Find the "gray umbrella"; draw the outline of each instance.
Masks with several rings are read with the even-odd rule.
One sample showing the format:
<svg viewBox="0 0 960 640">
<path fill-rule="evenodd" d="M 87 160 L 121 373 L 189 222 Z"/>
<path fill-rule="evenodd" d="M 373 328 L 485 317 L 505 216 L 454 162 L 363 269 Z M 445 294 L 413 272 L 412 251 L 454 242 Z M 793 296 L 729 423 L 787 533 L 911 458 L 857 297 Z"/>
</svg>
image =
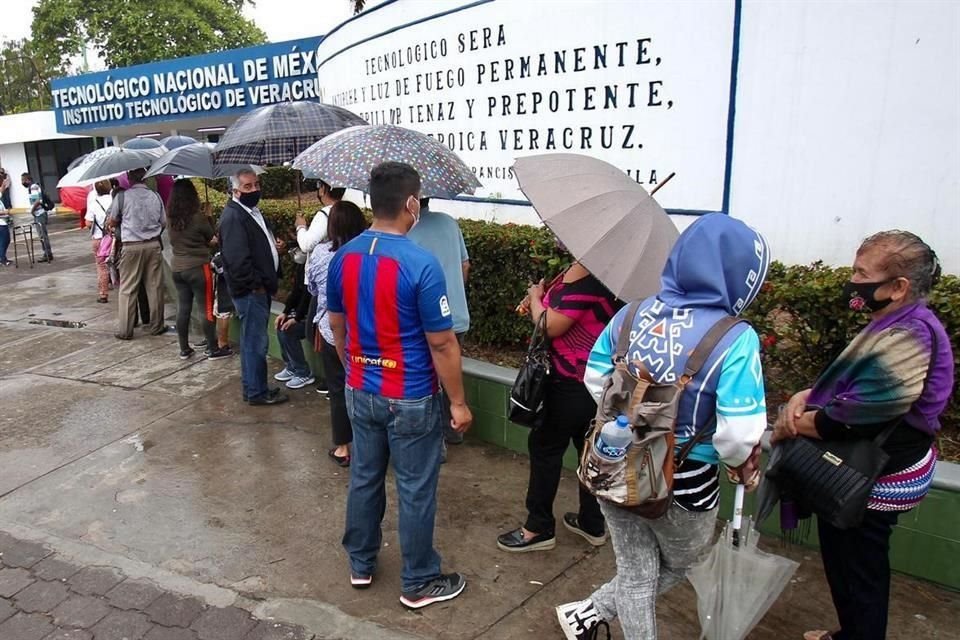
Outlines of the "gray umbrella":
<svg viewBox="0 0 960 640">
<path fill-rule="evenodd" d="M 618 168 L 598 159 L 578 154 L 545 154 L 519 158 L 513 167 L 521 188 L 545 224 L 583 265 L 613 293 L 622 300 L 642 299 L 659 291 L 662 268 L 679 234 L 674 224 L 656 201 L 639 185 Z"/>
<path fill-rule="evenodd" d="M 265 106 L 246 113 L 223 132 L 220 142 L 215 146 L 215 164 L 230 164 L 247 163 L 259 165 L 279 165 L 291 161 L 301 152 L 317 141 L 339 130 L 356 125 L 366 124 L 365 120 L 345 109 L 327 104 L 305 101 L 291 101 Z"/>
<path fill-rule="evenodd" d="M 80 165 L 85 169 L 77 178 L 78 182 L 91 181 L 104 178 L 112 177 L 130 170 L 150 167 L 158 157 L 155 152 L 147 150 L 134 150 L 122 148 L 117 152 L 99 157 L 90 162 Z"/>
<path fill-rule="evenodd" d="M 122 143 L 121 147 L 125 149 L 136 150 L 154 150 L 158 153 L 162 153 L 166 150 L 161 143 L 150 138 L 133 138 Z"/>
<path fill-rule="evenodd" d="M 248 164 L 229 164 L 215 165 L 213 161 L 213 154 L 214 144 L 197 142 L 172 149 L 154 161 L 145 177 L 157 175 L 177 175 L 193 177 L 212 178 L 227 177 L 242 169 L 252 169 L 261 174 L 263 168 Z"/>
<path fill-rule="evenodd" d="M 452 198 L 461 193 L 473 193 L 481 184 L 467 165 L 447 147 L 431 137 L 416 131 L 393 125 L 369 125 L 345 129 L 318 142 L 298 156 L 293 163 L 294 168 L 300 169 L 307 178 L 319 178 L 332 185 L 367 191 L 371 169 L 382 162 L 390 161 L 407 163 L 421 174 L 423 197 Z"/>
</svg>

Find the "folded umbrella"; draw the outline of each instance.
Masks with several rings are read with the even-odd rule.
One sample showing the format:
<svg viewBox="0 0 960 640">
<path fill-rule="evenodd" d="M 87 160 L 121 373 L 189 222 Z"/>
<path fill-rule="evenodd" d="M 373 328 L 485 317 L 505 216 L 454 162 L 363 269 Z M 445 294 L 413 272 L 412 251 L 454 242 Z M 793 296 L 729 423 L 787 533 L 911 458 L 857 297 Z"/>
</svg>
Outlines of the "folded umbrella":
<svg viewBox="0 0 960 640">
<path fill-rule="evenodd" d="M 617 297 L 623 300 L 642 299 L 659 291 L 661 271 L 679 234 L 674 224 L 653 197 L 621 170 L 599 159 L 579 154 L 544 154 L 517 159 L 513 167 L 521 189 L 545 224 L 580 262 Z"/>
<path fill-rule="evenodd" d="M 710 640 L 743 640 L 762 618 L 779 596 L 798 567 L 798 563 L 783 557 L 761 551 L 757 547 L 759 535 L 751 526 L 751 519 L 741 519 L 744 495 L 744 485 L 737 485 L 733 520 L 726 525 L 719 540 L 703 560 L 689 569 L 686 574 L 697 594 L 701 633 L 700 638 Z"/>
<path fill-rule="evenodd" d="M 214 151 L 214 164 L 232 164 L 281 165 L 292 160 L 301 152 L 317 141 L 342 129 L 356 125 L 365 125 L 366 121 L 348 110 L 331 105 L 307 101 L 291 101 L 260 107 L 245 114 L 224 131 Z"/>
<path fill-rule="evenodd" d="M 318 142 L 302 153 L 294 160 L 293 167 L 300 169 L 306 178 L 319 178 L 332 185 L 367 191 L 371 168 L 383 162 L 390 161 L 408 163 L 420 173 L 422 183 L 421 190 L 422 197 L 452 198 L 461 193 L 474 193 L 475 189 L 482 186 L 470 168 L 450 149 L 433 138 L 416 131 L 393 125 L 367 125 L 348 128 Z"/>
</svg>

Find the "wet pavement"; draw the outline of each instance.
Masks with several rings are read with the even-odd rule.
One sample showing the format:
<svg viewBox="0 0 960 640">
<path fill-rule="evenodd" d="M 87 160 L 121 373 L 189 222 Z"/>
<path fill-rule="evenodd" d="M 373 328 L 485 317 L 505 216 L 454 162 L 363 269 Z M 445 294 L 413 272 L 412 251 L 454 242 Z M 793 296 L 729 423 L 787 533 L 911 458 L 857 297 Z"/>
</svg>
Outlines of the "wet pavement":
<svg viewBox="0 0 960 640">
<path fill-rule="evenodd" d="M 114 340 L 116 304 L 96 304 L 95 275 L 86 232 L 71 231 L 62 220 L 53 229 L 55 263 L 0 273 L 0 552 L 0 638 L 192 638 L 236 640 L 259 637 L 500 639 L 561 637 L 552 606 L 584 597 L 614 573 L 610 548 L 593 549 L 561 528 L 555 551 L 511 556 L 496 550 L 495 535 L 521 523 L 527 468 L 525 457 L 469 439 L 451 451 L 441 474 L 436 540 L 446 568 L 463 572 L 469 583 L 459 599 L 411 613 L 399 605 L 399 556 L 393 487 L 384 525 L 384 546 L 376 582 L 367 592 L 350 589 L 341 538 L 348 475 L 327 458 L 330 437 L 328 401 L 309 389 L 291 392 L 291 402 L 275 407 L 249 407 L 240 402 L 238 359 L 179 361 L 174 337 L 137 335 L 130 343 Z M 804 549 L 782 549 L 773 540 L 766 546 L 801 561 L 801 570 L 750 639 L 800 638 L 804 629 L 833 627 L 835 621 L 818 554 Z M 955 626 L 960 595 L 898 575 L 894 581 L 890 638 L 933 639 L 960 638 Z M 658 604 L 660 639 L 690 639 L 699 636 L 692 589 L 687 584 L 665 595 Z M 80 571 L 114 578 L 128 601 L 73 584 Z M 556 513 L 574 508 L 576 480 L 567 473 L 562 482 Z M 58 617 L 57 607 L 82 615 L 87 604 L 90 613 L 83 620 Z M 75 572 L 68 576 L 44 570 L 61 563 Z M 34 555 L 6 551 L 26 545 Z M 175 611 L 157 613 L 158 601 Z"/>
</svg>

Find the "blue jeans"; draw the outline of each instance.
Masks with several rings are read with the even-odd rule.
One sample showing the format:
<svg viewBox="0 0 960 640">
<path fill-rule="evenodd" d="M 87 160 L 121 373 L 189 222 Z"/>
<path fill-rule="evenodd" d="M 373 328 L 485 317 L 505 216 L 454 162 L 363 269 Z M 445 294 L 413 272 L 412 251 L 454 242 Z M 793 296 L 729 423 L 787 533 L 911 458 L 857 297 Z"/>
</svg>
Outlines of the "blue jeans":
<svg viewBox="0 0 960 640">
<path fill-rule="evenodd" d="M 7 258 L 6 254 L 10 243 L 11 237 L 11 233 L 9 223 L 8 224 L 0 225 L 0 263 L 7 263 Z"/>
<path fill-rule="evenodd" d="M 386 506 L 385 482 L 388 462 L 393 462 L 399 506 L 398 530 L 402 559 L 401 579 L 403 592 L 414 590 L 440 575 L 441 559 L 433 544 L 442 437 L 440 394 L 418 399 L 396 400 L 346 387 L 346 403 L 353 431 L 345 533 L 342 542 L 349 556 L 352 574 L 364 576 L 374 576 L 378 552 L 382 545 L 382 521 Z"/>
<path fill-rule="evenodd" d="M 240 322 L 241 333 L 240 344 L 241 371 L 243 394 L 246 400 L 258 398 L 267 393 L 267 363 L 268 341 L 267 328 L 269 320 L 270 298 L 267 294 L 251 293 L 233 300 Z"/>
<path fill-rule="evenodd" d="M 277 331 L 277 337 L 282 353 L 282 357 L 287 369 L 296 376 L 308 379 L 312 374 L 306 360 L 301 342 L 305 336 L 305 322 L 297 322 L 288 329 L 283 331 Z"/>
</svg>

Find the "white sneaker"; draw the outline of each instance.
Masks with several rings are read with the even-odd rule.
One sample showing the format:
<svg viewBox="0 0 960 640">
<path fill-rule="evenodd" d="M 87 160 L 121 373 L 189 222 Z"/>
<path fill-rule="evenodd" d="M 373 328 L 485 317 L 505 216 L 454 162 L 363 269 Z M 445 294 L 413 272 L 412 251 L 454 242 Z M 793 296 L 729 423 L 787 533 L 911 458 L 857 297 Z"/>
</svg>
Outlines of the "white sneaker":
<svg viewBox="0 0 960 640">
<path fill-rule="evenodd" d="M 306 377 L 292 376 L 286 383 L 286 387 L 292 389 L 299 389 L 306 386 L 313 384 L 315 382 L 315 378 L 312 376 Z"/>
<path fill-rule="evenodd" d="M 567 640 L 584 640 L 599 637 L 594 628 L 602 625 L 606 628 L 609 639 L 609 627 L 606 622 L 601 619 L 598 611 L 590 599 L 561 605 L 555 608 L 560 626 Z"/>
<path fill-rule="evenodd" d="M 295 377 L 293 373 L 286 368 L 274 375 L 274 379 L 281 382 L 290 380 Z"/>
</svg>

